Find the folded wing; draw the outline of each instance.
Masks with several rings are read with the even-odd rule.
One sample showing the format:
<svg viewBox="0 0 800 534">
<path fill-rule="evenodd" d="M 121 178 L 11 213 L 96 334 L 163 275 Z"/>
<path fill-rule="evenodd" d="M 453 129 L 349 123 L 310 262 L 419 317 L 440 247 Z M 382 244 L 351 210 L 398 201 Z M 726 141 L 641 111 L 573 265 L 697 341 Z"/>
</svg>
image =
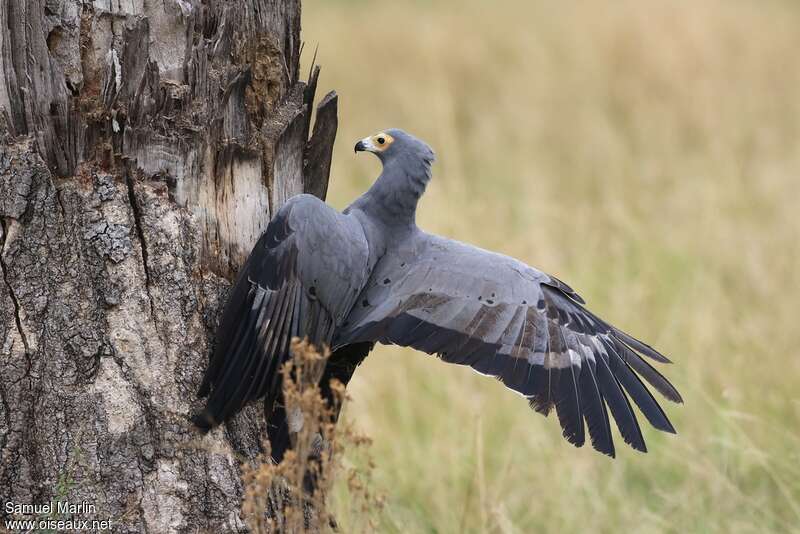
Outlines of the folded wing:
<svg viewBox="0 0 800 534">
<path fill-rule="evenodd" d="M 301 195 L 290 200 L 271 221 L 240 272 L 224 311 L 218 331 L 216 347 L 199 392 L 200 396 L 210 395 L 205 409 L 194 421 L 199 427 L 207 429 L 228 419 L 250 401 L 264 397 L 266 413 L 271 426 L 269 430 L 277 432 L 284 422 L 272 417 L 275 405 L 281 394 L 280 368 L 289 356 L 289 345 L 293 337 L 307 338 L 314 344 L 330 344 L 336 326 L 342 322 L 367 280 L 367 244 L 360 226 L 352 218 L 338 213 L 311 195 Z"/>
<path fill-rule="evenodd" d="M 468 365 L 480 373 L 496 377 L 508 387 L 526 397 L 533 408 L 546 415 L 554 407 L 565 437 L 578 447 L 585 442 L 585 427 L 596 450 L 614 456 L 608 407 L 625 441 L 638 450 L 647 450 L 630 399 L 636 404 L 650 423 L 659 430 L 674 433 L 674 429 L 642 379 L 671 401 L 682 402 L 679 392 L 642 357 L 647 357 L 665 364 L 668 360 L 654 349 L 600 319 L 583 307 L 583 300 L 566 284 L 511 258 L 421 232 L 411 247 L 381 259 L 334 343 L 342 344 L 369 341 L 413 347 L 452 363 Z"/>
</svg>

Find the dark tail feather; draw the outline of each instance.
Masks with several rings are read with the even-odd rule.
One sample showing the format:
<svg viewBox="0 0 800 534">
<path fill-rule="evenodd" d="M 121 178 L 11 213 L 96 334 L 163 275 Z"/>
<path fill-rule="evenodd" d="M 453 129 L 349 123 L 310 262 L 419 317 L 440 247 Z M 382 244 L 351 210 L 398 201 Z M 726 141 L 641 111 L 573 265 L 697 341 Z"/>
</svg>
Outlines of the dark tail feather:
<svg viewBox="0 0 800 534">
<path fill-rule="evenodd" d="M 290 447 L 290 436 L 286 411 L 283 402 L 283 396 L 281 392 L 278 397 L 272 404 L 269 409 L 269 413 L 266 413 L 267 419 L 267 432 L 271 450 L 271 457 L 275 463 L 280 463 L 285 453 Z M 267 409 L 265 404 L 265 413 Z"/>
<path fill-rule="evenodd" d="M 374 343 L 357 343 L 340 347 L 330 357 L 320 382 L 320 390 L 323 400 L 334 409 L 334 421 L 338 420 L 341 405 L 334 397 L 330 384 L 331 380 L 336 379 L 346 386 L 356 368 L 364 359 L 372 349 Z M 271 407 L 265 406 L 268 435 L 270 441 L 272 458 L 277 463 L 281 461 L 285 453 L 291 447 L 291 438 L 283 398 L 281 390 Z"/>
</svg>

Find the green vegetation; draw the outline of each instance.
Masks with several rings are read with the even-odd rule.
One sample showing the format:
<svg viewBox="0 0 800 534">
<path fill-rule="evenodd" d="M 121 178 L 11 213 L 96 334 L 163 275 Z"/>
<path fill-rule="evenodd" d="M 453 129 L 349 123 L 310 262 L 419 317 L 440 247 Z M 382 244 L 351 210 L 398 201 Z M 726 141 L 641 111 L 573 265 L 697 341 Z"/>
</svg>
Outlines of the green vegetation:
<svg viewBox="0 0 800 534">
<path fill-rule="evenodd" d="M 800 329 L 797 325 L 800 300 L 800 98 L 800 3 L 743 0 L 582 2 L 338 2 L 304 1 L 305 68 L 318 42 L 322 89 L 334 88 L 340 93 L 340 122 L 329 200 L 340 209 L 369 186 L 380 168 L 374 158 L 352 155 L 354 141 L 383 127 L 400 126 L 427 140 L 438 153 L 433 181 L 420 206 L 419 224 L 429 230 L 513 255 L 572 284 L 598 314 L 658 347 L 676 362 L 663 370 L 683 394 L 686 405 L 664 405 L 680 434 L 672 437 L 644 427 L 650 453 L 643 456 L 619 444 L 616 461 L 566 443 L 553 416 L 547 421 L 495 381 L 415 352 L 380 346 L 355 375 L 344 417 L 373 439 L 374 489 L 387 495 L 378 519 L 380 532 L 684 532 L 800 532 Z M 343 509 L 337 514 L 346 533 L 350 515 Z"/>
</svg>

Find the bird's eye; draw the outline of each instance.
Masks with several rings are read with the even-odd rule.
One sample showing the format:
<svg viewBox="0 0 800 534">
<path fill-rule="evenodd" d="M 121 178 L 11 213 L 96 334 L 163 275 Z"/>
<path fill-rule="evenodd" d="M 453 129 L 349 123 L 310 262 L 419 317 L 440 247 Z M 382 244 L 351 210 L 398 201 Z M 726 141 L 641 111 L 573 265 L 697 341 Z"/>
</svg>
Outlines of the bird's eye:
<svg viewBox="0 0 800 534">
<path fill-rule="evenodd" d="M 378 144 L 383 145 L 385 143 L 385 139 L 382 137 L 378 137 L 377 140 Z"/>
</svg>

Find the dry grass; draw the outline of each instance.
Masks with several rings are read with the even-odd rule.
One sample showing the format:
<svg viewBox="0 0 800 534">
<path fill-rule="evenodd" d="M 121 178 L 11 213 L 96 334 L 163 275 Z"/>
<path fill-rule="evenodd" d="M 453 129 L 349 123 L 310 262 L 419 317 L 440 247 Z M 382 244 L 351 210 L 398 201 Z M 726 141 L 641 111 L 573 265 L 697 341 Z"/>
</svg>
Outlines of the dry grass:
<svg viewBox="0 0 800 534">
<path fill-rule="evenodd" d="M 374 439 L 375 487 L 389 495 L 377 529 L 382 532 L 576 532 L 589 527 L 598 532 L 789 532 L 800 526 L 800 334 L 797 326 L 800 297 L 800 67 L 800 4 L 786 1 L 516 1 L 499 3 L 442 1 L 386 2 L 305 0 L 304 37 L 311 47 L 318 42 L 323 86 L 340 92 L 340 123 L 329 200 L 340 209 L 367 187 L 379 170 L 377 161 L 351 153 L 354 141 L 382 127 L 401 126 L 421 136 L 437 150 L 434 180 L 420 207 L 419 223 L 427 229 L 513 255 L 564 279 L 579 290 L 597 313 L 656 345 L 677 362 L 665 371 L 685 395 L 685 406 L 666 406 L 678 429 L 677 438 L 645 429 L 651 453 L 643 455 L 621 448 L 616 461 L 564 443 L 556 421 L 542 419 L 498 383 L 411 351 L 380 346 L 358 371 L 349 389 L 355 400 L 344 415 Z M 344 532 L 348 532 L 347 492 L 337 485 L 335 505 Z"/>
<path fill-rule="evenodd" d="M 292 357 L 282 368 L 284 402 L 290 418 L 290 428 L 299 422 L 299 429 L 292 435 L 292 449 L 286 452 L 281 462 L 276 465 L 271 459 L 269 441 L 265 439 L 262 453 L 252 462 L 242 463 L 242 479 L 245 491 L 242 507 L 242 514 L 252 534 L 280 533 L 287 534 L 306 532 L 328 531 L 337 525 L 336 517 L 329 508 L 328 497 L 335 481 L 340 479 L 346 482 L 346 496 L 350 505 L 345 514 L 348 519 L 347 532 L 365 532 L 374 530 L 373 515 L 382 509 L 382 497 L 371 492 L 369 481 L 374 465 L 369 456 L 370 439 L 354 431 L 351 424 L 344 423 L 335 428 L 336 413 L 347 397 L 344 386 L 338 382 L 330 384 L 335 400 L 331 406 L 323 399 L 319 385 L 330 352 L 326 349 L 320 351 L 308 343 L 294 338 L 291 345 Z M 342 465 L 340 460 L 345 449 L 350 457 L 360 459 L 360 465 Z"/>
</svg>

